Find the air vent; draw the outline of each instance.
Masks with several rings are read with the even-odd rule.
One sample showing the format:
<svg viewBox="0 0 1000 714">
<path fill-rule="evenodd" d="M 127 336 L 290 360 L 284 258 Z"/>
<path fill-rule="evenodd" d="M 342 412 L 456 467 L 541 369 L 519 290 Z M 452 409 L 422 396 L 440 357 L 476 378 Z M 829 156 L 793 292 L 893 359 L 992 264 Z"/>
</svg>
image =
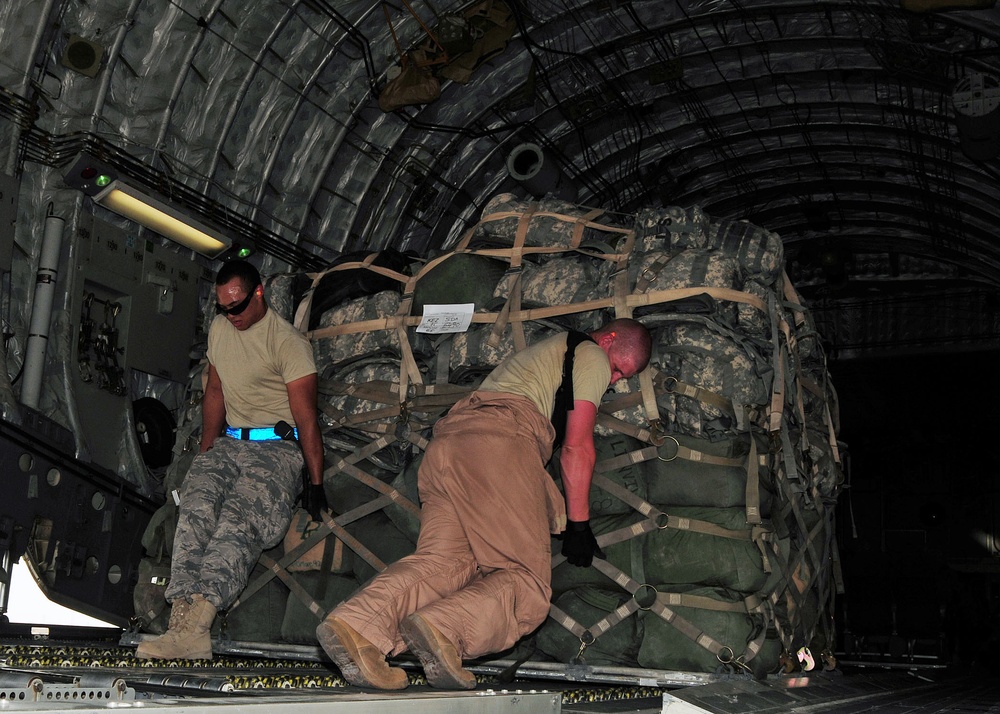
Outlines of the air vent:
<svg viewBox="0 0 1000 714">
<path fill-rule="evenodd" d="M 60 63 L 69 68 L 86 76 L 95 77 L 101 69 L 101 62 L 105 47 L 75 35 L 70 37 Z"/>
</svg>

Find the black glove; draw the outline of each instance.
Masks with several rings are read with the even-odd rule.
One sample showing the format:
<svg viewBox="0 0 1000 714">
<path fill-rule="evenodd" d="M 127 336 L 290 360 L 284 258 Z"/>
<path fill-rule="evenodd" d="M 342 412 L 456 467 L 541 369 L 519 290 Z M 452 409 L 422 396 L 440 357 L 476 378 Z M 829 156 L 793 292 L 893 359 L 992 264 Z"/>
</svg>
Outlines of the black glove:
<svg viewBox="0 0 1000 714">
<path fill-rule="evenodd" d="M 592 564 L 592 559 L 596 555 L 602 558 L 606 557 L 604 553 L 600 548 L 590 526 L 589 520 L 584 521 L 568 521 L 566 530 L 563 535 L 563 542 L 561 552 L 573 566 L 588 567 Z"/>
<path fill-rule="evenodd" d="M 304 506 L 313 521 L 322 522 L 321 511 L 329 510 L 326 494 L 323 484 L 315 484 L 309 483 L 307 487 L 307 491 L 303 493 Z"/>
</svg>

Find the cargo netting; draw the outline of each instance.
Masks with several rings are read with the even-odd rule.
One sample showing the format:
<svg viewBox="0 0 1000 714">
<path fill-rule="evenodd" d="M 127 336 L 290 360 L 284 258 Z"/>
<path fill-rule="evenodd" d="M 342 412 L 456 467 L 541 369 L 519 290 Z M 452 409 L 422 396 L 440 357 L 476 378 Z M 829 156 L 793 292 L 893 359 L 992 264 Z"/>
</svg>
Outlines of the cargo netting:
<svg viewBox="0 0 1000 714">
<path fill-rule="evenodd" d="M 314 643 L 314 628 L 328 611 L 392 561 L 413 552 L 420 525 L 416 473 L 435 422 L 507 355 L 561 330 L 592 330 L 614 317 L 633 317 L 648 326 L 653 336 L 653 356 L 646 371 L 609 389 L 599 410 L 595 439 L 598 455 L 591 496 L 591 523 L 606 556 L 587 569 L 568 565 L 553 540 L 551 616 L 521 649 L 521 659 L 699 672 L 734 672 L 754 676 L 834 665 L 833 601 L 841 587 L 833 511 L 843 480 L 836 395 L 811 314 L 787 278 L 780 236 L 745 221 L 715 220 L 696 207 L 669 207 L 619 215 L 552 199 L 530 202 L 502 193 L 487 205 L 480 220 L 452 249 L 431 257 L 405 256 L 390 250 L 347 256 L 321 273 L 271 275 L 265 282 L 269 304 L 311 339 L 320 377 L 320 411 L 326 449 L 325 487 L 333 512 L 319 525 L 300 512 L 282 545 L 264 554 L 245 592 L 216 625 L 219 636 L 252 641 Z M 164 631 L 168 610 L 163 600 L 175 514 L 169 499 L 146 533 L 147 556 L 136 592 L 136 613 L 146 631 Z M 474 303 L 472 323 L 466 332 L 434 335 L 416 331 L 425 305 Z M 195 452 L 200 418 L 196 402 L 181 427 L 167 488 L 177 488 Z M 558 458 L 549 467 L 558 483 Z"/>
</svg>

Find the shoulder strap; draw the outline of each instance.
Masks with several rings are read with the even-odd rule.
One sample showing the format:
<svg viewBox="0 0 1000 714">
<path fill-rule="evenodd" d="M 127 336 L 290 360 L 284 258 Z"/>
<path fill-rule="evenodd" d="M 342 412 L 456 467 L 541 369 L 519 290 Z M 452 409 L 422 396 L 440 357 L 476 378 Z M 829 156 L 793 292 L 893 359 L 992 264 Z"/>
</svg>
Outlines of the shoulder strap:
<svg viewBox="0 0 1000 714">
<path fill-rule="evenodd" d="M 567 344 L 562 373 L 562 381 L 555 395 L 555 401 L 551 421 L 556 431 L 556 435 L 553 445 L 553 450 L 559 447 L 565 438 L 568 411 L 573 409 L 574 404 L 573 393 L 573 368 L 576 348 L 581 342 L 588 341 L 595 342 L 588 334 L 574 330 L 567 333 Z"/>
</svg>

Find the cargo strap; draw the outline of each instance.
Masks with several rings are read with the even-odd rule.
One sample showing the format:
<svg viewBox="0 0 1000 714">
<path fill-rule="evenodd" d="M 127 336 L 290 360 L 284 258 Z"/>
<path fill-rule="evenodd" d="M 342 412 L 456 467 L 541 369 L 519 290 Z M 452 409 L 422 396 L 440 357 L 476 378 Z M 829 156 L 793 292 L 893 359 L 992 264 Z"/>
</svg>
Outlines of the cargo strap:
<svg viewBox="0 0 1000 714">
<path fill-rule="evenodd" d="M 392 435 L 384 435 L 362 448 L 356 450 L 348 456 L 338 459 L 327 469 L 333 473 L 341 472 L 349 475 L 369 487 L 389 497 L 392 502 L 417 515 L 420 513 L 420 508 L 398 490 L 358 468 L 355 464 L 398 440 Z"/>
<path fill-rule="evenodd" d="M 513 243 L 509 253 L 509 269 L 501 279 L 496 291 L 506 291 L 507 298 L 487 341 L 488 346 L 495 348 L 499 346 L 503 333 L 506 328 L 511 310 L 519 312 L 521 305 L 521 286 L 523 253 L 528 227 L 537 208 L 537 203 L 531 202 L 519 219 Z M 515 351 L 520 351 L 526 347 L 526 340 L 523 329 L 523 323 L 516 321 L 512 326 Z"/>
<path fill-rule="evenodd" d="M 640 609 L 635 597 L 627 600 L 620 606 L 596 623 L 586 628 L 564 611 L 554 604 L 550 605 L 549 616 L 577 637 L 581 643 L 581 647 L 576 656 L 574 662 L 582 661 L 584 650 L 595 642 L 602 635 Z M 595 559 L 594 564 L 598 564 Z"/>
<path fill-rule="evenodd" d="M 663 442 L 658 446 L 652 445 L 602 461 L 601 465 L 605 471 L 617 469 L 656 458 L 662 461 L 667 462 L 680 458 L 688 461 L 723 466 L 738 467 L 748 467 L 747 459 L 711 455 L 697 450 L 691 449 L 680 444 L 677 438 L 669 434 L 663 436 Z M 755 460 L 753 467 L 757 465 Z"/>
<path fill-rule="evenodd" d="M 678 288 L 635 295 L 627 295 L 622 299 L 626 307 L 631 308 L 660 304 L 707 293 L 716 298 L 749 305 L 766 313 L 767 307 L 760 298 L 749 293 L 726 288 Z M 422 317 L 395 315 L 324 327 L 304 333 L 308 339 L 318 339 L 350 334 L 356 334 L 378 330 L 390 330 L 419 325 Z M 615 298 L 600 298 L 571 304 L 512 310 L 508 314 L 509 320 L 520 322 L 545 319 L 614 307 Z M 477 312 L 472 315 L 472 324 L 493 324 L 499 316 L 496 312 Z M 475 250 L 473 254 L 488 255 L 496 252 L 489 250 Z"/>
</svg>

